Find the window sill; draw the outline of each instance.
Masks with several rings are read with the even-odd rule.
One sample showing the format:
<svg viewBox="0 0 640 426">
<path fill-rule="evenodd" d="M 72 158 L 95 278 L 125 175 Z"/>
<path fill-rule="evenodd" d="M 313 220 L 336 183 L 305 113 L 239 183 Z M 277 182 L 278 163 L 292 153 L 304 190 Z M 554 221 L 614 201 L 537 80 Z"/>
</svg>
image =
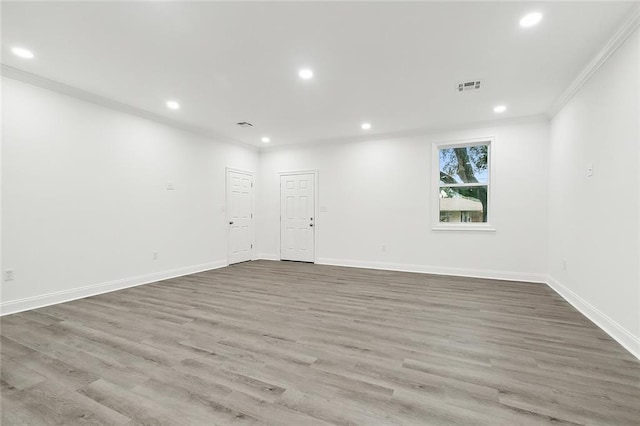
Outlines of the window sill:
<svg viewBox="0 0 640 426">
<path fill-rule="evenodd" d="M 432 231 L 461 231 L 484 232 L 496 232 L 496 228 L 488 224 L 477 224 L 465 225 L 461 224 L 457 225 L 439 225 L 432 227 Z"/>
</svg>

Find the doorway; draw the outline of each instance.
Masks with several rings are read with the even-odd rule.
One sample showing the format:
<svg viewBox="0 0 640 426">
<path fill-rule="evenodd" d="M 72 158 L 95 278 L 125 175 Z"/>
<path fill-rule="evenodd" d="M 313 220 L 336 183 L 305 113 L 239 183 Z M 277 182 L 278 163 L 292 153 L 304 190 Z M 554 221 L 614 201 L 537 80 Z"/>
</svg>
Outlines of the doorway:
<svg viewBox="0 0 640 426">
<path fill-rule="evenodd" d="M 315 262 L 315 232 L 316 228 L 315 195 L 317 176 L 315 172 L 293 172 L 280 175 L 281 212 L 280 216 L 281 240 L 281 260 Z"/>
<path fill-rule="evenodd" d="M 253 252 L 253 174 L 249 172 L 227 168 L 226 171 L 226 207 L 228 227 L 228 263 L 232 264 L 252 260 Z"/>
</svg>

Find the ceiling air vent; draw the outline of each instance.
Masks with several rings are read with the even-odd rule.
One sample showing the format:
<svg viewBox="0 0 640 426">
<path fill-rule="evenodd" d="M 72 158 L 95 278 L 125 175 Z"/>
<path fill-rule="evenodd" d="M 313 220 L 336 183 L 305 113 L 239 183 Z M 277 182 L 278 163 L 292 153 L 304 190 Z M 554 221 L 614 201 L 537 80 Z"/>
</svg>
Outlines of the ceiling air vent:
<svg viewBox="0 0 640 426">
<path fill-rule="evenodd" d="M 457 92 L 471 91 L 480 89 L 481 81 L 479 80 L 473 80 L 475 81 L 470 81 L 458 83 L 457 88 Z"/>
<path fill-rule="evenodd" d="M 250 123 L 245 121 L 240 121 L 242 122 L 235 123 L 239 126 L 245 128 L 249 127 L 253 127 L 254 126 Z"/>
</svg>

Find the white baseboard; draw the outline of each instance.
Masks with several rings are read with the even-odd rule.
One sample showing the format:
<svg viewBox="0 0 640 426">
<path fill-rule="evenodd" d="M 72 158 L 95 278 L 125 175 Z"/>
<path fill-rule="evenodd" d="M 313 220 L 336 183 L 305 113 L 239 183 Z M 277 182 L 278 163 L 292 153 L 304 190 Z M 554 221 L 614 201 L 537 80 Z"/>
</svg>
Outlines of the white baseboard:
<svg viewBox="0 0 640 426">
<path fill-rule="evenodd" d="M 316 264 L 409 272 L 515 281 L 545 283 L 569 303 L 636 357 L 640 360 L 640 339 L 554 278 L 543 274 L 444 267 L 364 261 L 347 260 L 328 258 L 318 258 Z M 184 267 L 82 287 L 16 300 L 0 303 L 0 316 L 38 308 L 150 283 L 228 266 L 226 260 L 213 262 Z M 256 259 L 273 260 L 279 260 L 279 256 L 274 254 L 257 254 Z"/>
<path fill-rule="evenodd" d="M 547 285 L 551 288 L 587 318 L 599 327 L 637 358 L 640 359 L 640 338 L 634 335 L 629 331 L 568 288 L 552 277 L 548 275 L 547 280 Z"/>
<path fill-rule="evenodd" d="M 268 254 L 262 253 L 256 255 L 256 260 L 269 260 L 278 261 L 280 260 L 280 256 L 277 254 Z"/>
<path fill-rule="evenodd" d="M 61 303 L 123 289 L 168 279 L 196 273 L 219 268 L 227 266 L 227 260 L 218 261 L 184 267 L 132 277 L 101 283 L 100 283 L 56 292 L 0 303 L 0 314 L 1 316 Z"/>
<path fill-rule="evenodd" d="M 330 258 L 318 258 L 316 263 L 326 265 L 353 267 L 408 272 L 412 272 L 441 275 L 470 277 L 501 280 L 546 283 L 546 275 L 537 273 L 526 273 L 506 271 L 446 267 L 437 266 L 404 264 L 367 261 L 349 260 Z"/>
</svg>

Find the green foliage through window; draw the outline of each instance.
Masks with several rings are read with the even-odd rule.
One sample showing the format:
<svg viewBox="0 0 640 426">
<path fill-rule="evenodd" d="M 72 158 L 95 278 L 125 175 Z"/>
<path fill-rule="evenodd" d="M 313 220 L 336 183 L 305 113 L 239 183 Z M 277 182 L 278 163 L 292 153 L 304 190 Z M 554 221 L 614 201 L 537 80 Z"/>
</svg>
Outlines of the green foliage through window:
<svg viewBox="0 0 640 426">
<path fill-rule="evenodd" d="M 439 200 L 440 222 L 487 222 L 489 174 L 489 143 L 469 146 L 449 146 L 439 149 Z"/>
</svg>

